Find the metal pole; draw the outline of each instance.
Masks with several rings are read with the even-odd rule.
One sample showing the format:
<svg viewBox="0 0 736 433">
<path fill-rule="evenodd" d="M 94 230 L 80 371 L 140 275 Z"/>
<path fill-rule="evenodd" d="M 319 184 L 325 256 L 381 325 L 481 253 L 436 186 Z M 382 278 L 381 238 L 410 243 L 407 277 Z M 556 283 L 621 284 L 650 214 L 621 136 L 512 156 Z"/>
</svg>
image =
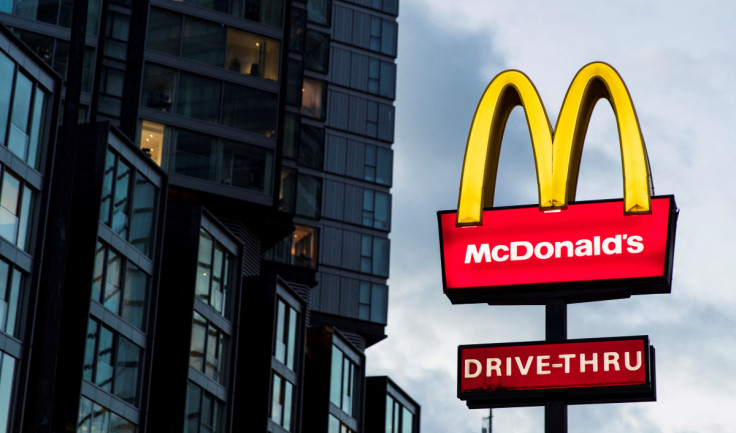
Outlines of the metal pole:
<svg viewBox="0 0 736 433">
<path fill-rule="evenodd" d="M 545 313 L 546 331 L 546 341 L 549 343 L 557 343 L 564 342 L 567 337 L 567 307 L 566 302 L 562 299 L 547 300 Z M 563 399 L 548 401 L 545 406 L 545 433 L 567 433 L 567 405 Z"/>
</svg>

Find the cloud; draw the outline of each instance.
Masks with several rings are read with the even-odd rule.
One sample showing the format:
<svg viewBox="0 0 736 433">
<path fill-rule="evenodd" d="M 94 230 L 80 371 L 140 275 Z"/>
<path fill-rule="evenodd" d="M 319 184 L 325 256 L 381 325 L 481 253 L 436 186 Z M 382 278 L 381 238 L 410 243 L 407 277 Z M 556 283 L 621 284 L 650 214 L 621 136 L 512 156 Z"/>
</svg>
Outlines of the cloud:
<svg viewBox="0 0 736 433">
<path fill-rule="evenodd" d="M 735 166 L 736 94 L 732 76 L 736 75 L 736 32 L 732 32 L 736 11 L 731 3 L 712 1 L 685 4 L 668 1 L 596 3 L 578 1 L 540 2 L 402 0 L 400 17 L 391 266 L 388 339 L 367 350 L 368 373 L 389 375 L 422 405 L 422 432 L 479 432 L 484 410 L 469 410 L 455 397 L 457 345 L 463 344 L 542 340 L 544 336 L 544 310 L 540 307 L 491 307 L 484 305 L 453 306 L 442 293 L 436 211 L 455 208 L 465 143 L 475 106 L 490 78 L 505 69 L 516 68 L 528 74 L 539 90 L 553 125 L 565 92 L 578 68 L 593 60 L 605 60 L 617 68 L 632 94 L 649 154 L 657 194 L 674 194 L 680 208 L 672 293 L 568 306 L 568 336 L 574 338 L 649 335 L 657 354 L 658 402 L 569 407 L 569 432 L 715 432 L 732 430 L 731 408 L 736 402 L 736 376 L 729 367 L 736 356 L 736 299 L 733 243 L 736 238 Z M 601 102 L 595 109 L 585 145 L 577 199 L 620 197 L 623 193 L 616 121 L 607 103 Z M 514 110 L 504 137 L 495 205 L 527 204 L 537 202 L 532 151 L 522 111 Z M 543 410 L 537 408 L 494 410 L 494 431 L 533 432 L 543 429 Z"/>
</svg>

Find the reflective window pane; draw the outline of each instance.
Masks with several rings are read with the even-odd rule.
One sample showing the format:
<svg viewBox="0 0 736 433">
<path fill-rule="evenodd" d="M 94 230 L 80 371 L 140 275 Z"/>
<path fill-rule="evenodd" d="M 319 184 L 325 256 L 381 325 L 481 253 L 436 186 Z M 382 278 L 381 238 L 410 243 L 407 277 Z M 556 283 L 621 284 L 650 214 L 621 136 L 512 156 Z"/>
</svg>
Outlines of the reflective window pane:
<svg viewBox="0 0 736 433">
<path fill-rule="evenodd" d="M 177 75 L 176 70 L 158 65 L 148 63 L 145 67 L 143 87 L 141 98 L 145 106 L 167 112 L 172 111 L 172 104 Z"/>
<path fill-rule="evenodd" d="M 225 61 L 225 51 L 223 48 L 226 44 L 226 31 L 223 25 L 186 16 L 182 33 L 182 57 L 189 59 L 216 66 L 224 66 Z"/>
<path fill-rule="evenodd" d="M 157 8 L 151 8 L 150 12 L 146 43 L 148 48 L 157 51 L 177 56 L 179 55 L 181 36 L 182 17 L 180 14 Z"/>
<path fill-rule="evenodd" d="M 154 218 L 156 199 L 156 189 L 153 184 L 138 173 L 135 178 L 133 189 L 133 197 L 130 222 L 129 242 L 147 256 L 151 255 L 153 231 L 154 231 Z"/>
<path fill-rule="evenodd" d="M 269 137 L 275 135 L 278 102 L 276 95 L 247 87 L 226 83 L 223 104 L 223 124 L 240 129 L 261 134 Z"/>
<path fill-rule="evenodd" d="M 0 140 L 4 141 L 8 123 L 8 116 L 10 111 L 10 107 L 12 86 L 8 85 L 0 86 Z M 0 82 L 7 83 L 12 83 L 15 75 L 15 63 L 8 57 L 4 53 L 0 52 Z"/>
<path fill-rule="evenodd" d="M 187 117 L 215 123 L 219 123 L 220 113 L 220 83 L 216 80 L 211 79 L 183 72 L 181 72 L 179 77 L 176 107 L 176 113 Z"/>
</svg>

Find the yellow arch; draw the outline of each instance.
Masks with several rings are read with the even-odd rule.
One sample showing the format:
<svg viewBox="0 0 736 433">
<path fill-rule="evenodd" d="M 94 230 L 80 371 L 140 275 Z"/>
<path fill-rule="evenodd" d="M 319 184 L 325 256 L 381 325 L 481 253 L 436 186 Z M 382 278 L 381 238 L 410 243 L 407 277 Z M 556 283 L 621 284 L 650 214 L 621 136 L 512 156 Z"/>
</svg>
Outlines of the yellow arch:
<svg viewBox="0 0 736 433">
<path fill-rule="evenodd" d="M 604 98 L 610 101 L 618 124 L 624 182 L 624 206 L 626 214 L 649 213 L 651 192 L 649 166 L 644 142 L 631 98 L 619 74 L 608 64 L 596 62 L 584 66 L 573 79 L 563 103 L 553 136 L 547 115 L 537 91 L 527 76 L 516 70 L 502 72 L 486 88 L 477 107 L 468 137 L 460 187 L 457 216 L 457 225 L 475 225 L 480 223 L 484 202 L 492 205 L 502 136 L 510 113 L 518 104 L 524 108 L 533 146 L 539 193 L 540 209 L 565 208 L 568 202 L 574 200 L 584 139 L 593 108 L 599 99 Z"/>
</svg>

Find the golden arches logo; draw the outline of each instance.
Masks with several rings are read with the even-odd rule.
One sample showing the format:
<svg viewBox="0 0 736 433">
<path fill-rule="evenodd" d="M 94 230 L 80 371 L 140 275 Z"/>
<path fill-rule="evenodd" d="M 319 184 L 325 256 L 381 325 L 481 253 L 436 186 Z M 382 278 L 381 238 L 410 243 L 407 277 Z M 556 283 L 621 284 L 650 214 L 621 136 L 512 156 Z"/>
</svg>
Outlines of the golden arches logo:
<svg viewBox="0 0 736 433">
<path fill-rule="evenodd" d="M 546 112 L 536 89 L 528 77 L 520 71 L 512 70 L 502 72 L 492 80 L 481 97 L 470 128 L 462 172 L 457 213 L 457 225 L 477 225 L 481 223 L 483 205 L 492 205 L 502 137 L 509 116 L 513 108 L 520 105 L 524 108 L 532 143 L 538 183 L 540 209 L 566 208 L 568 201 L 574 201 L 584 140 L 593 108 L 599 99 L 604 98 L 611 103 L 618 125 L 624 184 L 624 210 L 626 214 L 651 213 L 651 179 L 646 150 L 633 104 L 625 84 L 615 69 L 606 63 L 594 62 L 583 67 L 575 76 L 567 92 L 553 133 Z"/>
</svg>

